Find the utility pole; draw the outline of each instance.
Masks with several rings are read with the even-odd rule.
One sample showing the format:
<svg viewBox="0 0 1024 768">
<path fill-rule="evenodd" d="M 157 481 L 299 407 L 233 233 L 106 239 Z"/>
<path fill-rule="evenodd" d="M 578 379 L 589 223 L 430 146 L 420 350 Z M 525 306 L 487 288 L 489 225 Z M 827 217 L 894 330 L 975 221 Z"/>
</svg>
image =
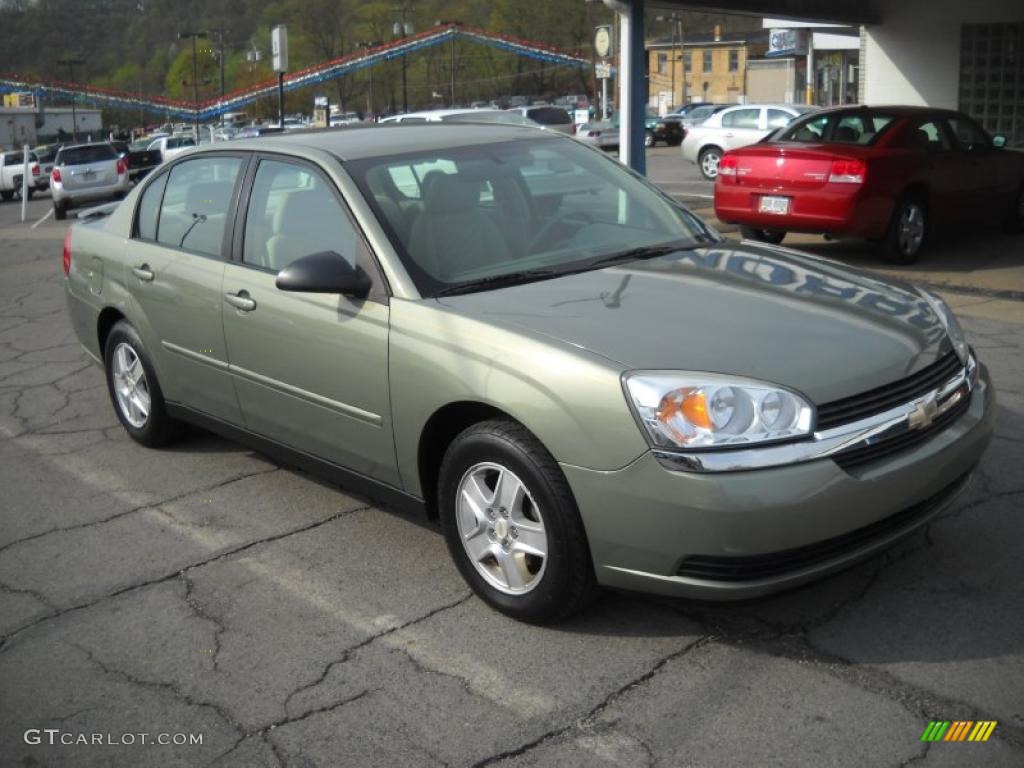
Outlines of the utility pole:
<svg viewBox="0 0 1024 768">
<path fill-rule="evenodd" d="M 367 98 L 367 113 L 372 120 L 374 113 L 374 89 L 373 66 L 367 65 L 368 78 L 369 78 Z M 375 41 L 362 41 L 355 44 L 359 47 L 363 48 L 364 52 L 364 57 L 369 55 L 369 49 L 380 44 Z"/>
<path fill-rule="evenodd" d="M 413 27 L 411 23 L 407 21 L 407 15 L 410 9 L 410 5 L 408 1 L 403 5 L 392 9 L 393 12 L 400 14 L 400 20 L 396 21 L 393 26 L 393 32 L 394 36 L 400 39 L 404 39 L 413 33 Z M 403 112 L 408 113 L 407 63 L 407 54 L 403 51 L 401 56 L 403 100 Z"/>
<path fill-rule="evenodd" d="M 193 79 L 192 77 L 193 95 L 194 123 L 197 144 L 199 140 L 199 111 L 198 88 L 197 57 L 197 40 L 200 38 L 207 38 L 207 33 L 202 31 L 192 31 L 188 32 L 178 32 L 178 40 L 191 38 L 192 42 L 193 55 L 192 59 Z"/>
<path fill-rule="evenodd" d="M 225 83 L 225 63 L 224 36 L 227 31 L 223 28 L 216 28 L 209 31 L 217 35 L 217 55 L 219 66 L 220 90 L 220 99 L 222 108 L 224 97 L 226 92 Z M 223 123 L 223 113 L 221 116 Z"/>
<path fill-rule="evenodd" d="M 57 61 L 58 65 L 69 67 L 69 81 L 74 85 L 74 67 L 85 63 L 84 59 L 76 58 L 65 58 Z M 72 105 L 72 140 L 77 143 L 77 122 L 76 99 L 73 92 L 71 97 Z"/>
</svg>

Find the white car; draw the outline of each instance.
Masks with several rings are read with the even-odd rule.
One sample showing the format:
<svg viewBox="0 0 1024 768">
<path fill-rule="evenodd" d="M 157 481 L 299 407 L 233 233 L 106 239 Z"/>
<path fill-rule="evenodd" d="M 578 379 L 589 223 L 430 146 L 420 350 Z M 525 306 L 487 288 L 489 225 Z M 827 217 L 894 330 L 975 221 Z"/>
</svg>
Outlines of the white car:
<svg viewBox="0 0 1024 768">
<path fill-rule="evenodd" d="M 712 115 L 702 123 L 688 130 L 682 144 L 682 154 L 685 159 L 699 165 L 702 175 L 709 180 L 717 179 L 719 163 L 723 154 L 727 151 L 755 143 L 773 131 L 786 125 L 797 116 L 818 109 L 814 106 L 783 104 L 744 104 L 727 108 Z"/>
<path fill-rule="evenodd" d="M 464 122 L 497 123 L 524 125 L 535 127 L 543 127 L 528 118 L 514 111 L 509 111 L 485 109 L 439 109 L 434 110 L 415 112 L 391 116 L 380 120 L 380 124 L 442 122 Z"/>
<path fill-rule="evenodd" d="M 150 143 L 147 149 L 151 151 L 160 151 L 162 157 L 162 161 L 166 162 L 170 159 L 190 149 L 196 147 L 196 143 L 194 139 L 191 135 L 160 136 Z"/>
<path fill-rule="evenodd" d="M 22 179 L 24 175 L 24 156 L 22 151 L 15 151 L 11 152 L 0 153 L 0 196 L 5 201 L 12 199 L 16 194 L 20 196 L 22 188 Z M 27 191 L 28 200 L 37 191 L 43 191 L 46 187 L 46 178 L 42 175 L 38 158 L 34 152 L 29 152 L 29 175 Z"/>
</svg>

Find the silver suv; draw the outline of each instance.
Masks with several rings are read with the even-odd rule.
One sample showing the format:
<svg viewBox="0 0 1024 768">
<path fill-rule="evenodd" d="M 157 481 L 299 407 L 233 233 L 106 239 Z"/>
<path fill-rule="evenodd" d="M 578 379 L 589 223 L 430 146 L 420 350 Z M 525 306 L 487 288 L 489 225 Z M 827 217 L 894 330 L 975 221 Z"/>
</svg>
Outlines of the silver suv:
<svg viewBox="0 0 1024 768">
<path fill-rule="evenodd" d="M 56 219 L 66 219 L 67 209 L 81 203 L 123 198 L 130 188 L 128 167 L 109 142 L 62 146 L 55 159 L 50 179 L 50 185 Z"/>
</svg>

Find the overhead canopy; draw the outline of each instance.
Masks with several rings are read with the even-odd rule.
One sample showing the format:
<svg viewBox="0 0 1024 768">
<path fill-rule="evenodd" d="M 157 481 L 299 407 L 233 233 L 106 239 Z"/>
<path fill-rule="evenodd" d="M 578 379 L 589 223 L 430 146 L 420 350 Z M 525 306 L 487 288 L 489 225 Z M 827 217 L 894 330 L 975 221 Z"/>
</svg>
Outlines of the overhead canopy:
<svg viewBox="0 0 1024 768">
<path fill-rule="evenodd" d="M 649 12 L 662 9 L 673 10 L 683 9 L 712 12 L 747 14 L 760 17 L 787 18 L 802 20 L 855 25 L 881 23 L 880 7 L 885 0 L 712 0 L 705 2 L 690 0 L 648 0 L 646 7 Z"/>
</svg>

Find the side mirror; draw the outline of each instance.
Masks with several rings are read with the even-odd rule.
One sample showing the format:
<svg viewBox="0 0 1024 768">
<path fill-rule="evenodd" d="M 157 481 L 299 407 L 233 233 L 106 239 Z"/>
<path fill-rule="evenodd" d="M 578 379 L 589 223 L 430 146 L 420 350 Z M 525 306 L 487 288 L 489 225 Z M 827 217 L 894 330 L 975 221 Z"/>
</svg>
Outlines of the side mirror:
<svg viewBox="0 0 1024 768">
<path fill-rule="evenodd" d="M 324 251 L 302 257 L 290 263 L 279 272 L 276 279 L 276 287 L 282 291 L 297 292 L 340 294 L 358 298 L 366 298 L 372 286 L 369 276 L 358 266 L 354 267 L 339 254 L 332 251 Z"/>
<path fill-rule="evenodd" d="M 998 134 L 992 137 L 992 143 L 993 147 L 998 148 L 1002 148 L 1006 146 L 1007 139 L 1003 134 Z"/>
</svg>

